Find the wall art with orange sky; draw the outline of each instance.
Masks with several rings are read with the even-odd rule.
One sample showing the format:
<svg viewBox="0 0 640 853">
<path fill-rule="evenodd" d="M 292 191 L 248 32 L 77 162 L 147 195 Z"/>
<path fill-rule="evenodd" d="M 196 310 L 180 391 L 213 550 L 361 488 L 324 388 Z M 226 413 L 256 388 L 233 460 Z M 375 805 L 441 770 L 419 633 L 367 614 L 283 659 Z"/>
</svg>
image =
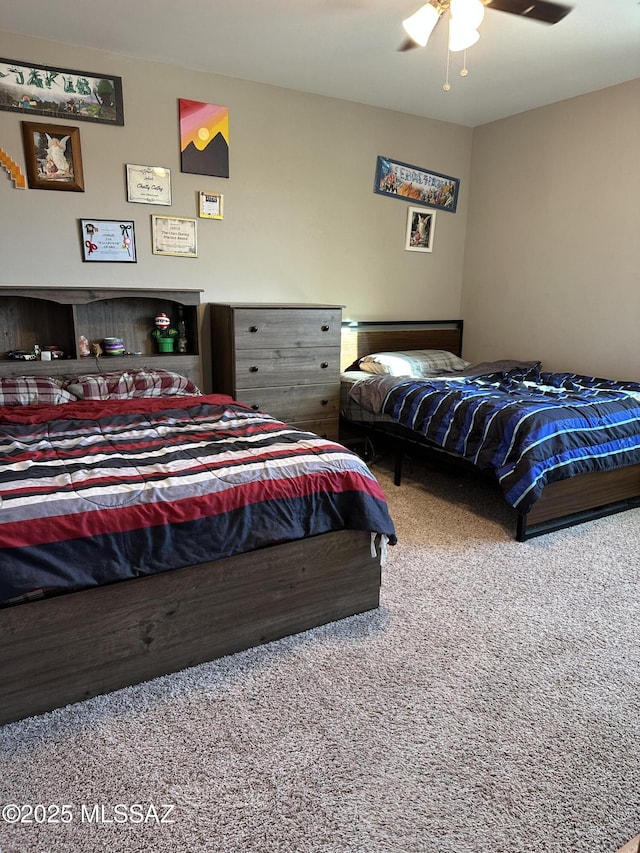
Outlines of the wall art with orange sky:
<svg viewBox="0 0 640 853">
<path fill-rule="evenodd" d="M 202 102 L 183 99 L 179 99 L 180 146 L 181 154 L 181 172 L 229 178 L 229 143 L 228 108 Z"/>
</svg>

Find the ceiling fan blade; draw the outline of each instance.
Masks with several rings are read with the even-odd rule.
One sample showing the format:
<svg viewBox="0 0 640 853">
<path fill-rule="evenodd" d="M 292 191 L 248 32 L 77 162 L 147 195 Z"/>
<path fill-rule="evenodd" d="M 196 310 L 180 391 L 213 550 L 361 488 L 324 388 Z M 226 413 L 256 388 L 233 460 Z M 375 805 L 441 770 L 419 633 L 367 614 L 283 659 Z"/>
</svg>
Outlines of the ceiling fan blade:
<svg viewBox="0 0 640 853">
<path fill-rule="evenodd" d="M 568 6 L 546 0 L 490 0 L 486 4 L 488 8 L 534 19 L 549 24 L 555 24 L 564 18 L 574 7 Z"/>
<path fill-rule="evenodd" d="M 414 49 L 421 46 L 412 39 L 407 37 L 397 49 L 399 51 L 403 52 Z"/>
</svg>

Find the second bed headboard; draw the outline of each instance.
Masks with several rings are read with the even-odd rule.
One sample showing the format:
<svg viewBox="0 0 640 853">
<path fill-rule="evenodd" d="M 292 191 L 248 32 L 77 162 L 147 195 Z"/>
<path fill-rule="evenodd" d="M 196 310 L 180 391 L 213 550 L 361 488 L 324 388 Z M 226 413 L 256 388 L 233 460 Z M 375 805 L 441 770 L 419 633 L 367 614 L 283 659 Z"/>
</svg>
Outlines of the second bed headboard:
<svg viewBox="0 0 640 853">
<path fill-rule="evenodd" d="M 430 349 L 441 349 L 462 356 L 463 319 L 447 321 L 366 321 L 362 322 L 347 320 L 342 323 L 341 350 L 341 370 L 345 370 L 357 359 L 373 352 Z"/>
</svg>

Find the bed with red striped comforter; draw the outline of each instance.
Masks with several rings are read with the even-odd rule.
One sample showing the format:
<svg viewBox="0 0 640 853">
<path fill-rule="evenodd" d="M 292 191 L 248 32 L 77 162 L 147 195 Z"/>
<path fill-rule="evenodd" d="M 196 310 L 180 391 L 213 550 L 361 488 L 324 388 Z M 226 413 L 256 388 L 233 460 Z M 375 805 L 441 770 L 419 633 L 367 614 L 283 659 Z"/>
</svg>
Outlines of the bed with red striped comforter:
<svg viewBox="0 0 640 853">
<path fill-rule="evenodd" d="M 368 530 L 395 542 L 394 527 L 381 489 L 363 461 L 339 444 L 294 429 L 218 394 L 198 397 L 73 402 L 55 406 L 0 408 L 0 602 L 8 602 L 37 590 L 66 590 L 83 588 L 210 561 L 282 542 L 342 529 Z"/>
</svg>

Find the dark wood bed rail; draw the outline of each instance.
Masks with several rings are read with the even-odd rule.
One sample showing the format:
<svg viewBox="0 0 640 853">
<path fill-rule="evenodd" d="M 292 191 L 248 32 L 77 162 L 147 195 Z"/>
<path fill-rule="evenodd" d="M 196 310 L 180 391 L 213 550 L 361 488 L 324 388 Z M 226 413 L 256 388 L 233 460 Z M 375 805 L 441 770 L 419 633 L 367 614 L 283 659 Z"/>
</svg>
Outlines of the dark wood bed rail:
<svg viewBox="0 0 640 853">
<path fill-rule="evenodd" d="M 528 514 L 518 513 L 516 537 L 518 541 L 524 541 L 539 535 L 640 506 L 640 463 L 615 470 L 586 473 L 569 479 L 547 484 L 540 499 L 535 503 Z"/>
<path fill-rule="evenodd" d="M 582 523 L 640 507 L 640 464 L 613 470 L 581 474 L 569 479 L 547 484 L 541 496 L 526 515 L 514 510 L 516 521 L 515 539 L 520 542 Z M 449 470 L 477 472 L 472 463 L 460 457 L 453 456 L 399 424 L 379 426 L 362 424 L 362 428 L 373 436 L 378 435 L 386 442 L 391 442 L 394 470 L 394 485 L 401 486 L 404 456 L 412 450 L 425 454 L 429 459 Z M 487 473 L 487 481 L 497 485 Z"/>
</svg>

